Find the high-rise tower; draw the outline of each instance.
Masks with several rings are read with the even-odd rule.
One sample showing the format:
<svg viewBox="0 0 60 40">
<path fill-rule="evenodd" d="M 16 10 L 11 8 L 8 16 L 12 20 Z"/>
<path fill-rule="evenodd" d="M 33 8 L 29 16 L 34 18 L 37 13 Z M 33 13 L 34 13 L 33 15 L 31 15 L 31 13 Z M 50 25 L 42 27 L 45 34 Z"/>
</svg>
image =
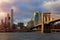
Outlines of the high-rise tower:
<svg viewBox="0 0 60 40">
<path fill-rule="evenodd" d="M 10 24 L 10 28 L 12 28 L 13 24 L 13 9 L 11 9 L 11 13 Z"/>
<path fill-rule="evenodd" d="M 34 25 L 36 25 L 40 23 L 41 23 L 42 19 L 41 15 L 42 17 L 42 12 L 34 12 Z"/>
<path fill-rule="evenodd" d="M 34 25 L 37 24 L 38 24 L 39 18 L 39 13 L 38 12 L 34 12 Z"/>
</svg>

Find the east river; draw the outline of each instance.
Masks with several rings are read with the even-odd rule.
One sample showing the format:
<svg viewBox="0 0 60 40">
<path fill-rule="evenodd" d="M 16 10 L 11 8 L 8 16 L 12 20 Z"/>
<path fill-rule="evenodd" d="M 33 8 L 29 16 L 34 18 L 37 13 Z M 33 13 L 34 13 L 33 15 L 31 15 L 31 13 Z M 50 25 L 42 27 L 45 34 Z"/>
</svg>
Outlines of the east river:
<svg viewBox="0 0 60 40">
<path fill-rule="evenodd" d="M 0 40 L 60 40 L 60 33 L 44 33 L 32 32 L 22 32 L 20 33 L 0 33 Z"/>
</svg>

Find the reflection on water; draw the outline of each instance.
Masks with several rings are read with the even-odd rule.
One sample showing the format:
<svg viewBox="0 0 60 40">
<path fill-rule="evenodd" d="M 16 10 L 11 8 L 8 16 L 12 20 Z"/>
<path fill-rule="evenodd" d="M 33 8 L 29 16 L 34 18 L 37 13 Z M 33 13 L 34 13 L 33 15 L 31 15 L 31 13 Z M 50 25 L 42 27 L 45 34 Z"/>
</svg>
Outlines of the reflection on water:
<svg viewBox="0 0 60 40">
<path fill-rule="evenodd" d="M 8 35 L 4 33 L 0 33 L 0 40 L 8 40 Z"/>
<path fill-rule="evenodd" d="M 0 33 L 0 40 L 60 40 L 60 33 L 49 33 L 51 34 L 47 33 L 44 34 L 32 32 L 27 32 L 29 33 Z"/>
</svg>

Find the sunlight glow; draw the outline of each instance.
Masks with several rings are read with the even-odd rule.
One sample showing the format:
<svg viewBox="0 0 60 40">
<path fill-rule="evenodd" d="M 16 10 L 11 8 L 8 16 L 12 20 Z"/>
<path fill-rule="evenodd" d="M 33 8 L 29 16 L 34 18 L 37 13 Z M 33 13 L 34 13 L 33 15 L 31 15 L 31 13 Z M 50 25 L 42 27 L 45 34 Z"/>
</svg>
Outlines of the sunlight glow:
<svg viewBox="0 0 60 40">
<path fill-rule="evenodd" d="M 7 15 L 8 14 L 4 12 L 0 12 L 0 19 L 2 19 L 6 17 Z"/>
<path fill-rule="evenodd" d="M 10 1 L 12 0 L 0 0 L 0 4 L 5 2 L 8 3 L 12 3 L 16 1 L 14 0 Z"/>
<path fill-rule="evenodd" d="M 7 2 L 9 1 L 7 0 L 0 0 L 0 3 Z"/>
</svg>

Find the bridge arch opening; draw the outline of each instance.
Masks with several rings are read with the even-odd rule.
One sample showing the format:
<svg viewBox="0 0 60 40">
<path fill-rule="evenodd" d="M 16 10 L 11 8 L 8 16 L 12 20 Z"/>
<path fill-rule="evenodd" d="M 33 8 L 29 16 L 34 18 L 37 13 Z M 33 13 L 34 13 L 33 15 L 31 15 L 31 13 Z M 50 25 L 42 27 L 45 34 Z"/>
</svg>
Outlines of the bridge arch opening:
<svg viewBox="0 0 60 40">
<path fill-rule="evenodd" d="M 54 21 L 50 23 L 51 31 L 52 32 L 60 32 L 60 20 L 55 20 L 57 21 Z"/>
<path fill-rule="evenodd" d="M 55 25 L 60 24 L 60 21 L 58 21 L 53 24 Z"/>
<path fill-rule="evenodd" d="M 59 24 L 60 25 L 60 19 L 52 21 L 49 23 L 49 24 L 51 28 L 51 29 L 55 29 L 56 26 L 57 28 Z M 59 26 L 59 27 L 60 27 L 60 26 Z"/>
</svg>

